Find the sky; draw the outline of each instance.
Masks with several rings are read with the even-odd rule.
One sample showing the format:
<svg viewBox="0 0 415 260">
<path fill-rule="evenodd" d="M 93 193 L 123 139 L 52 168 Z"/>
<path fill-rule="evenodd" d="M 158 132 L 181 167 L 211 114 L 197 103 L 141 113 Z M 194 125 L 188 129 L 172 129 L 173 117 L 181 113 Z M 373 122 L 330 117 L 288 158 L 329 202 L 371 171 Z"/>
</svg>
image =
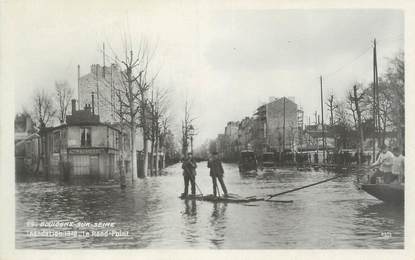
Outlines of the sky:
<svg viewBox="0 0 415 260">
<path fill-rule="evenodd" d="M 305 113 L 305 121 L 320 109 L 320 75 L 322 75 L 324 97 L 333 94 L 340 99 L 346 95 L 346 91 L 356 83 L 370 84 L 372 76 L 372 53 L 373 39 L 377 38 L 378 70 L 381 75 L 386 69 L 388 60 L 404 48 L 404 15 L 400 10 L 364 9 L 300 9 L 296 10 L 219 8 L 211 9 L 192 2 L 181 1 L 159 4 L 148 2 L 121 4 L 93 2 L 50 1 L 47 8 L 39 1 L 22 2 L 16 1 L 8 6 L 10 13 L 2 26 L 7 29 L 7 40 L 3 46 L 3 58 L 13 61 L 7 69 L 13 73 L 8 82 L 14 89 L 15 108 L 18 113 L 24 107 L 31 108 L 30 102 L 35 89 L 42 88 L 53 91 L 55 81 L 67 80 L 75 90 L 77 85 L 77 64 L 81 66 L 81 75 L 88 73 L 92 64 L 103 62 L 101 50 L 103 42 L 110 54 L 122 52 L 122 35 L 128 35 L 133 46 L 143 39 L 154 52 L 151 70 L 158 73 L 155 86 L 168 89 L 170 104 L 170 126 L 175 133 L 179 133 L 180 123 L 184 116 L 184 105 L 186 98 L 191 104 L 191 111 L 198 134 L 195 138 L 196 146 L 223 133 L 226 122 L 239 120 L 254 113 L 257 107 L 272 97 L 294 97 Z"/>
</svg>

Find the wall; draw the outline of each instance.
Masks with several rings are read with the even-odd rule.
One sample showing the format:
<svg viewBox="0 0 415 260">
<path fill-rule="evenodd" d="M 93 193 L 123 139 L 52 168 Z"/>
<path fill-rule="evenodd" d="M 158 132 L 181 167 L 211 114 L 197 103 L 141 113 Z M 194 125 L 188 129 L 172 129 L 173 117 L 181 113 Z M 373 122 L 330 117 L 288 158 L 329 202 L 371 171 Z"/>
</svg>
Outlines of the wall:
<svg viewBox="0 0 415 260">
<path fill-rule="evenodd" d="M 115 66 L 105 66 L 105 77 L 103 77 L 103 67 L 97 64 L 92 64 L 91 68 L 89 73 L 81 77 L 79 81 L 79 106 L 81 110 L 86 104 L 92 104 L 91 92 L 95 92 L 95 114 L 99 113 L 101 122 L 114 122 L 113 107 L 109 104 L 114 102 L 116 98 L 114 90 L 120 83 L 121 76 L 118 70 Z M 97 97 L 97 90 L 99 93 L 99 97 Z"/>
<path fill-rule="evenodd" d="M 271 147 L 277 149 L 277 150 L 282 149 L 283 138 L 284 112 L 284 98 L 281 98 L 267 104 L 266 109 L 267 131 L 267 138 L 269 143 Z M 294 102 L 287 98 L 285 98 L 285 149 L 291 148 L 292 143 L 290 141 L 292 135 L 296 135 L 297 129 L 297 106 Z"/>
</svg>

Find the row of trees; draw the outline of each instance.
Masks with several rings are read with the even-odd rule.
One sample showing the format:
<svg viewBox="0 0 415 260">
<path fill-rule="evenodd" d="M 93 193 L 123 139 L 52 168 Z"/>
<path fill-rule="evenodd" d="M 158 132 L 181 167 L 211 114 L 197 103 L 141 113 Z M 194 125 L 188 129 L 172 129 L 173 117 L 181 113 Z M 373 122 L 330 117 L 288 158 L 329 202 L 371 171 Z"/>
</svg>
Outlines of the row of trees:
<svg viewBox="0 0 415 260">
<path fill-rule="evenodd" d="M 379 82 L 374 93 L 374 85 L 373 83 L 368 86 L 364 86 L 358 83 L 350 87 L 344 100 L 337 100 L 334 95 L 330 95 L 326 102 L 329 114 L 330 128 L 337 138 L 337 143 L 338 147 L 357 146 L 363 151 L 364 140 L 368 138 L 376 138 L 378 143 L 384 143 L 387 137 L 392 137 L 397 142 L 393 145 L 404 147 L 405 120 L 404 77 L 404 54 L 400 53 L 389 61 L 387 71 L 379 78 Z"/>
<path fill-rule="evenodd" d="M 142 177 L 159 173 L 159 156 L 155 156 L 155 161 L 153 160 L 154 154 L 158 155 L 161 149 L 166 153 L 166 148 L 175 149 L 173 133 L 169 130 L 168 93 L 166 89 L 157 88 L 154 83 L 158 73 L 150 72 L 150 64 L 154 54 L 142 41 L 136 49 L 125 44 L 124 54 L 121 59 L 114 51 L 111 55 L 103 55 L 119 68 L 119 77 L 115 77 L 115 82 L 104 77 L 101 85 L 111 89 L 111 98 L 102 93 L 98 93 L 98 98 L 113 111 L 115 121 L 119 123 L 121 130 L 129 133 L 131 167 L 133 180 L 137 178 L 137 145 L 136 134 L 138 129 L 142 130 L 143 144 L 143 153 L 141 173 Z M 37 91 L 33 99 L 34 103 L 33 110 L 25 112 L 32 115 L 41 136 L 46 127 L 54 125 L 57 121 L 64 124 L 73 95 L 73 91 L 67 82 L 55 82 L 55 94 L 49 93 L 43 89 Z M 121 151 L 120 159 L 124 160 L 126 151 Z M 123 164 L 120 164 L 122 174 L 124 173 Z M 151 160 L 148 159 L 150 151 Z M 150 168 L 150 174 L 147 173 Z"/>
</svg>

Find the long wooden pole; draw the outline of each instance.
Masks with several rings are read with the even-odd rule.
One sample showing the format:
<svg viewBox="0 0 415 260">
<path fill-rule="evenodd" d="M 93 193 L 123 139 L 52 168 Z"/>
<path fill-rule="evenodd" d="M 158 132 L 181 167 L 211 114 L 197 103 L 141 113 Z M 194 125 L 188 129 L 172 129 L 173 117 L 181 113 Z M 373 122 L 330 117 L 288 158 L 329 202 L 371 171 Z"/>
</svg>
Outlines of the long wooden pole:
<svg viewBox="0 0 415 260">
<path fill-rule="evenodd" d="M 337 175 L 337 176 L 327 179 L 314 183 L 297 188 L 293 189 L 278 193 L 274 194 L 267 195 L 267 199 L 265 200 L 268 200 L 274 197 L 285 194 L 293 192 L 299 190 L 303 189 L 320 184 L 333 180 L 344 176 L 340 175 Z"/>
</svg>

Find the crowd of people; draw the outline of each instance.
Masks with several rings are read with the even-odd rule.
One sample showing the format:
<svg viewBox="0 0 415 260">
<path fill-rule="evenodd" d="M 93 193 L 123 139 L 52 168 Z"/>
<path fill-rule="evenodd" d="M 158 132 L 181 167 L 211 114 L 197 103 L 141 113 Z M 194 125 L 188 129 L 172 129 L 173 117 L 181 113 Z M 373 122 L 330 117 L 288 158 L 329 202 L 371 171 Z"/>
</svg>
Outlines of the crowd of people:
<svg viewBox="0 0 415 260">
<path fill-rule="evenodd" d="M 387 146 L 383 144 L 380 148 L 381 151 L 377 157 L 377 160 L 370 167 L 376 171 L 370 176 L 370 184 L 381 183 L 404 183 L 404 156 L 400 148 L 398 147 L 393 148 L 392 153 Z"/>
</svg>

